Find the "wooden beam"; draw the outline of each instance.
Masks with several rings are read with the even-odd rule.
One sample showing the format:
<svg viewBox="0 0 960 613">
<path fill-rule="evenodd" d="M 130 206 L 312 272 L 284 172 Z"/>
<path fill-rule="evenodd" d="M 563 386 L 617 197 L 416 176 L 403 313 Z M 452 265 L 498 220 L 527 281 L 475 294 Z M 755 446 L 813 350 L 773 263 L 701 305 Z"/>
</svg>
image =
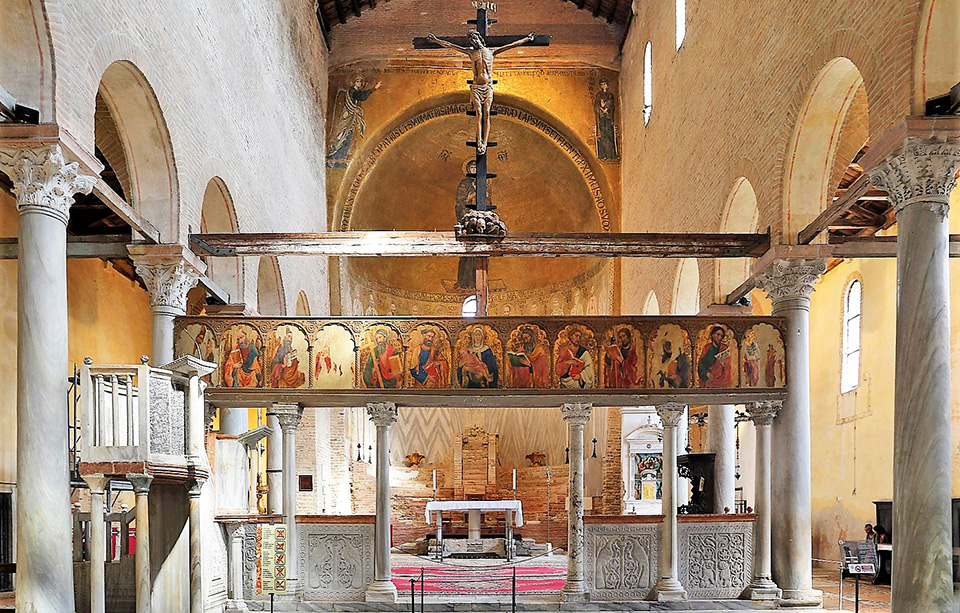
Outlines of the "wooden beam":
<svg viewBox="0 0 960 613">
<path fill-rule="evenodd" d="M 143 218 L 101 178 L 98 178 L 93 190 L 93 194 L 125 222 L 151 242 L 160 243 L 160 232 L 150 222 Z"/>
<path fill-rule="evenodd" d="M 360 5 L 359 0 L 352 0 L 352 7 L 354 11 L 356 17 L 360 17 L 361 13 L 361 9 Z"/>
<path fill-rule="evenodd" d="M 838 199 L 825 210 L 811 223 L 798 233 L 798 244 L 809 244 L 822 232 L 828 229 L 831 225 L 842 217 L 844 213 L 866 193 L 871 188 L 868 175 L 863 174 Z"/>
<path fill-rule="evenodd" d="M 346 23 L 346 17 L 345 12 L 339 0 L 333 0 L 334 5 L 340 22 L 342 24 Z"/>
<path fill-rule="evenodd" d="M 830 243 L 834 257 L 854 259 L 863 258 L 897 258 L 897 236 L 842 237 L 838 236 L 830 236 Z M 952 234 L 949 238 L 949 257 L 960 257 L 960 235 Z"/>
<path fill-rule="evenodd" d="M 307 255 L 365 257 L 467 256 L 598 257 L 760 257 L 770 246 L 769 234 L 601 233 L 518 233 L 499 239 L 457 239 L 452 232 L 329 232 L 325 233 L 227 234 L 195 234 L 190 237 L 191 248 L 203 256 L 224 257 L 267 255 Z"/>
<path fill-rule="evenodd" d="M 67 237 L 67 257 L 77 259 L 128 259 L 128 253 L 126 247 L 130 242 L 130 235 L 93 235 L 95 236 Z M 0 260 L 18 259 L 18 238 L 0 238 Z"/>
</svg>

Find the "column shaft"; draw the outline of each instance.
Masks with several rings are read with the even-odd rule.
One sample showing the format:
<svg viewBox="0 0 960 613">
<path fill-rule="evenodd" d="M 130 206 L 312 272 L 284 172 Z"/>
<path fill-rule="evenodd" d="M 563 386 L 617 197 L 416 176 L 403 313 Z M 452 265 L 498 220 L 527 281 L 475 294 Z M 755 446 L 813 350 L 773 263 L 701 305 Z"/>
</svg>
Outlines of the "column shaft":
<svg viewBox="0 0 960 613">
<path fill-rule="evenodd" d="M 283 437 L 279 422 L 272 409 L 267 415 L 267 426 L 271 428 L 271 434 L 267 436 L 266 455 L 266 474 L 268 490 L 267 497 L 267 512 L 271 514 L 278 514 L 282 512 L 283 505 L 282 486 L 282 472 L 283 456 L 282 445 Z"/>
<path fill-rule="evenodd" d="M 190 613 L 203 613 L 203 593 L 201 545 L 202 541 L 201 530 L 201 511 L 200 498 L 203 481 L 198 480 L 190 483 L 188 489 L 189 511 L 189 539 L 190 569 L 189 573 L 190 581 Z"/>
<path fill-rule="evenodd" d="M 757 517 L 754 533 L 754 575 L 750 584 L 744 592 L 741 598 L 755 600 L 777 600 L 783 595 L 771 578 L 771 486 L 770 471 L 771 449 L 771 424 L 780 406 L 780 402 L 758 402 L 749 404 L 748 410 L 755 425 L 756 436 L 755 487 L 756 491 L 755 510 Z"/>
<path fill-rule="evenodd" d="M 564 601 L 582 602 L 588 599 L 584 577 L 584 527 L 583 523 L 584 507 L 584 427 L 592 411 L 592 405 L 575 403 L 562 405 L 561 411 L 569 429 L 569 500 L 568 523 L 568 567 L 567 580 L 563 590 Z"/>
<path fill-rule="evenodd" d="M 106 552 L 106 528 L 104 520 L 104 510 L 105 488 L 109 480 L 101 475 L 83 477 L 90 489 L 91 498 L 89 555 L 90 559 L 90 613 L 105 613 L 105 574 Z"/>
<path fill-rule="evenodd" d="M 396 588 L 392 581 L 392 572 L 390 556 L 390 523 L 391 519 L 390 462 L 389 452 L 390 446 L 390 425 L 396 421 L 397 409 L 393 403 L 372 403 L 367 405 L 367 411 L 376 427 L 376 503 L 374 563 L 374 581 L 366 592 L 366 601 L 389 602 L 396 602 L 397 596 Z"/>
<path fill-rule="evenodd" d="M 272 411 L 275 415 L 282 433 L 282 453 L 283 459 L 282 474 L 282 510 L 288 534 L 288 555 L 292 554 L 294 562 L 299 558 L 299 535 L 296 521 L 297 497 L 296 430 L 301 419 L 302 409 L 297 405 L 285 405 L 275 404 Z M 299 592 L 299 564 L 295 562 L 288 565 L 287 570 L 287 594 Z"/>
<path fill-rule="evenodd" d="M 144 474 L 142 475 L 127 475 L 127 479 L 133 484 L 136 498 L 135 516 L 136 520 L 135 578 L 136 584 L 136 613 L 150 613 L 152 606 L 152 586 L 150 551 L 149 501 L 149 487 L 154 477 Z"/>
<path fill-rule="evenodd" d="M 686 599 L 686 593 L 678 578 L 678 554 L 677 499 L 678 475 L 677 467 L 678 427 L 685 411 L 685 405 L 668 404 L 656 407 L 663 424 L 663 435 L 662 501 L 664 520 L 661 528 L 660 549 L 660 576 L 648 599 L 662 601 Z"/>
<path fill-rule="evenodd" d="M 707 450 L 715 454 L 714 473 L 714 513 L 733 512 L 735 508 L 736 468 L 736 433 L 735 410 L 734 405 L 717 405 L 708 407 L 707 436 Z"/>
</svg>

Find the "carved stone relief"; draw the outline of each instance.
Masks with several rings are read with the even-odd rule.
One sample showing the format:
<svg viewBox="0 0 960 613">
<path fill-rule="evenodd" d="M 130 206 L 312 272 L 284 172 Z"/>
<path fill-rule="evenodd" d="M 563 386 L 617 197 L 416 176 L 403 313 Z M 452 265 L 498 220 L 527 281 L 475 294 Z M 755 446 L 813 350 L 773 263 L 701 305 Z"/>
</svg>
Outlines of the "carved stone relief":
<svg viewBox="0 0 960 613">
<path fill-rule="evenodd" d="M 303 599 L 319 601 L 363 601 L 366 589 L 373 579 L 373 555 L 374 525 L 370 524 L 301 524 L 299 560 Z"/>
<path fill-rule="evenodd" d="M 585 529 L 586 567 L 585 580 L 592 600 L 643 600 L 655 584 L 658 572 L 660 524 L 586 524 Z"/>
<path fill-rule="evenodd" d="M 714 599 L 737 598 L 749 583 L 752 577 L 753 543 L 753 522 L 725 522 L 721 523 L 683 523 L 679 525 L 679 579 L 687 591 L 689 599 Z"/>
</svg>

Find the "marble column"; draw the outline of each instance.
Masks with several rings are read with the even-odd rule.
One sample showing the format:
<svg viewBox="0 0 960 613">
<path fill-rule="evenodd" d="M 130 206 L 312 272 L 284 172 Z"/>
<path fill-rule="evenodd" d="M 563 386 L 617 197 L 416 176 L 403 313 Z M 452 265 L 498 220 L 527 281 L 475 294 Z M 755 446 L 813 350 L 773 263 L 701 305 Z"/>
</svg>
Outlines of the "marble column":
<svg viewBox="0 0 960 613">
<path fill-rule="evenodd" d="M 659 567 L 660 575 L 647 600 L 664 601 L 686 600 L 687 596 L 685 589 L 678 579 L 678 541 L 677 510 L 678 466 L 677 462 L 678 428 L 682 421 L 687 408 L 683 404 L 669 403 L 655 407 L 663 425 L 662 507 L 664 516 L 660 538 L 660 556 Z"/>
<path fill-rule="evenodd" d="M 584 526 L 583 522 L 584 508 L 584 428 L 592 412 L 592 404 L 568 403 L 561 406 L 562 419 L 569 425 L 569 491 L 568 530 L 568 564 L 567 579 L 562 594 L 564 600 L 568 602 L 581 602 L 589 600 L 584 579 Z"/>
<path fill-rule="evenodd" d="M 956 184 L 956 174 L 960 164 L 960 138 L 947 141 L 907 138 L 902 147 L 870 172 L 871 185 L 888 192 L 896 213 L 898 282 L 895 371 L 894 438 L 892 610 L 896 611 L 957 611 L 953 596 L 951 534 L 951 477 L 950 300 L 948 211 L 950 194 Z"/>
<path fill-rule="evenodd" d="M 771 487 L 770 471 L 771 451 L 771 426 L 782 403 L 778 401 L 761 401 L 747 404 L 748 413 L 755 426 L 756 439 L 755 472 L 755 512 L 757 516 L 754 533 L 754 575 L 751 582 L 740 598 L 754 600 L 778 600 L 782 595 L 781 591 L 771 579 Z"/>
<path fill-rule="evenodd" d="M 90 193 L 96 178 L 79 174 L 78 163 L 67 163 L 59 144 L 28 149 L 0 150 L 0 170 L 11 178 L 19 212 L 17 322 L 17 540 L 16 610 L 74 611 L 73 567 L 70 548 L 63 546 L 63 538 L 72 531 L 68 466 L 68 438 L 64 409 L 67 381 L 66 227 L 74 193 Z"/>
<path fill-rule="evenodd" d="M 105 613 L 105 574 L 106 552 L 106 528 L 104 520 L 104 512 L 105 490 L 110 478 L 101 475 L 84 475 L 83 478 L 89 487 L 91 498 L 89 555 L 90 559 L 90 613 Z"/>
<path fill-rule="evenodd" d="M 132 257 L 136 271 L 147 287 L 153 318 L 151 360 L 154 366 L 163 366 L 174 360 L 174 318 L 186 314 L 187 294 L 195 286 L 207 267 L 196 255 L 179 245 L 147 245 L 137 244 L 128 246 L 128 250 Z"/>
<path fill-rule="evenodd" d="M 203 594 L 201 545 L 202 541 L 201 526 L 201 506 L 200 501 L 202 489 L 205 479 L 193 479 L 187 482 L 189 509 L 189 546 L 190 568 L 189 572 L 190 590 L 190 613 L 203 613 Z"/>
<path fill-rule="evenodd" d="M 282 431 L 282 453 L 283 457 L 282 478 L 282 510 L 288 534 L 288 552 L 292 552 L 297 560 L 299 549 L 299 539 L 296 521 L 298 481 L 296 458 L 296 430 L 301 420 L 303 408 L 298 405 L 288 405 L 274 404 L 272 411 L 275 415 Z M 287 594 L 291 594 L 299 591 L 299 564 L 288 564 Z"/>
<path fill-rule="evenodd" d="M 220 433 L 223 434 L 235 436 L 245 433 L 250 429 L 249 424 L 248 409 L 242 408 L 220 408 Z"/>
<path fill-rule="evenodd" d="M 228 540 L 227 552 L 228 556 L 227 585 L 228 598 L 225 610 L 230 613 L 243 612 L 248 610 L 244 600 L 243 589 L 243 549 L 244 523 L 238 522 L 224 523 Z"/>
<path fill-rule="evenodd" d="M 129 474 L 125 477 L 133 486 L 136 499 L 135 516 L 136 526 L 135 573 L 136 595 L 136 613 L 150 613 L 152 606 L 151 570 L 150 551 L 149 505 L 149 490 L 153 477 L 148 474 Z"/>
<path fill-rule="evenodd" d="M 267 414 L 267 426 L 272 430 L 266 440 L 266 475 L 268 491 L 266 508 L 269 514 L 281 514 L 283 506 L 282 485 L 282 470 L 283 460 L 282 443 L 283 435 L 276 415 L 272 409 Z"/>
<path fill-rule="evenodd" d="M 374 580 L 366 592 L 365 599 L 369 602 L 396 602 L 397 598 L 396 588 L 392 581 L 392 573 L 390 555 L 391 494 L 390 489 L 390 426 L 397 421 L 398 412 L 394 403 L 368 403 L 366 412 L 376 427 L 376 512 L 374 558 L 375 556 Z"/>
<path fill-rule="evenodd" d="M 772 445 L 777 451 L 772 460 L 771 472 L 777 503 L 772 509 L 772 573 L 786 604 L 818 606 L 822 601 L 822 593 L 812 588 L 812 549 L 810 384 L 809 323 L 810 297 L 819 278 L 826 268 L 825 260 L 779 259 L 757 275 L 758 286 L 765 290 L 772 302 L 772 314 L 787 319 L 786 364 L 787 395 L 771 433 Z"/>
<path fill-rule="evenodd" d="M 708 407 L 707 434 L 707 451 L 715 454 L 714 473 L 714 512 L 720 514 L 727 512 L 733 512 L 735 508 L 736 468 L 736 436 L 735 405 L 714 405 Z"/>
</svg>

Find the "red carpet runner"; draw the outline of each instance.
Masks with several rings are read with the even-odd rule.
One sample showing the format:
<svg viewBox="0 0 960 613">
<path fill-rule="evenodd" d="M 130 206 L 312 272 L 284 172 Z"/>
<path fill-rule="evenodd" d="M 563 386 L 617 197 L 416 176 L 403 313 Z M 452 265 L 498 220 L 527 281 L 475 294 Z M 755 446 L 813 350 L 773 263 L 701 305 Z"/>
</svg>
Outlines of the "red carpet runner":
<svg viewBox="0 0 960 613">
<path fill-rule="evenodd" d="M 507 567 L 490 567 L 430 566 L 424 568 L 424 594 L 511 594 L 513 569 Z M 567 572 L 565 568 L 537 566 L 516 566 L 517 594 L 555 594 L 561 591 L 565 583 Z M 420 567 L 393 567 L 393 581 L 399 591 L 409 594 L 411 588 L 410 579 L 416 579 L 416 591 L 420 591 Z"/>
</svg>

